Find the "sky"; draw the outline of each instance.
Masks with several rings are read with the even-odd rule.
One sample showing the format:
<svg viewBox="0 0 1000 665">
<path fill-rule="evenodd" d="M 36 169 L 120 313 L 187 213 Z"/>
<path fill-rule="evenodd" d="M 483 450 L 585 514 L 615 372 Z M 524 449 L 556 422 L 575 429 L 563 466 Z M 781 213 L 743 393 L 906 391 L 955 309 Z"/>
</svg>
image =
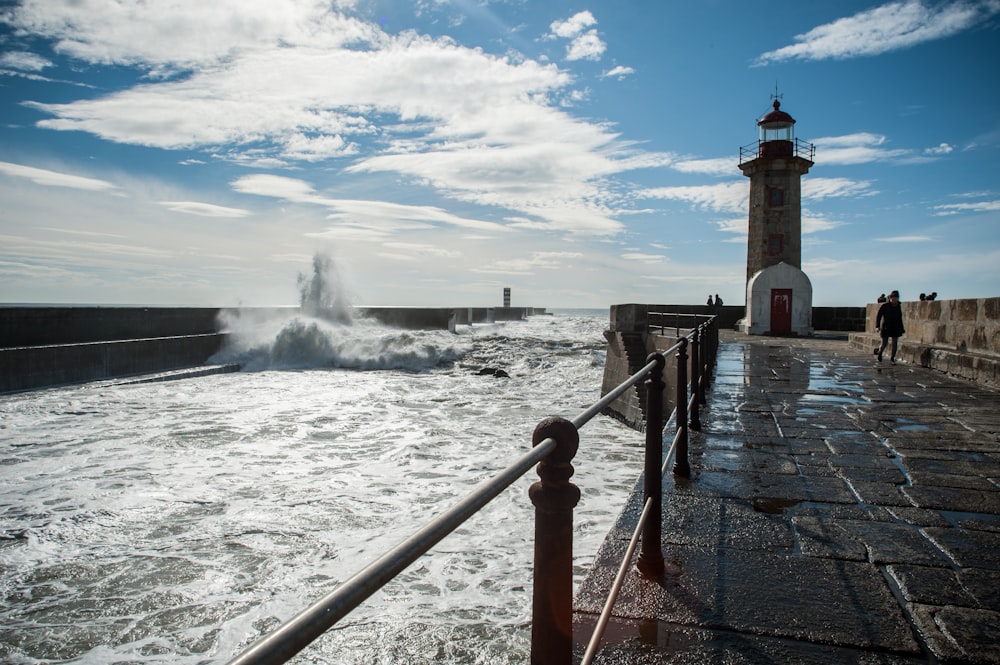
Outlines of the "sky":
<svg viewBox="0 0 1000 665">
<path fill-rule="evenodd" d="M 802 179 L 802 268 L 812 280 L 814 306 L 860 306 L 895 288 L 905 301 L 935 291 L 940 299 L 1000 297 L 1000 0 L 931 1 L 660 0 L 324 0 L 0 0 L 0 303 L 195 305 L 294 305 L 317 256 L 329 257 L 342 298 L 355 305 L 488 306 L 501 304 L 503 287 L 511 287 L 513 306 L 604 308 L 619 303 L 699 304 L 716 292 L 730 305 L 745 303 L 748 180 L 738 169 L 740 147 L 757 142 L 759 121 L 776 99 L 796 119 L 795 137 L 815 144 L 815 164 Z"/>
</svg>

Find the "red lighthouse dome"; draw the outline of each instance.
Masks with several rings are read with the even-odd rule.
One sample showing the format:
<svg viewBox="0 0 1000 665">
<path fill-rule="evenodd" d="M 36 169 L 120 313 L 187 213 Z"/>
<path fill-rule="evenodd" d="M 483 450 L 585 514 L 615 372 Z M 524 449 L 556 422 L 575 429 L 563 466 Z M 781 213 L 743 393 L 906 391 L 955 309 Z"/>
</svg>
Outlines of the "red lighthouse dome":
<svg viewBox="0 0 1000 665">
<path fill-rule="evenodd" d="M 759 128 L 760 157 L 792 156 L 793 152 L 795 120 L 787 113 L 780 110 L 780 102 L 776 99 L 773 103 L 773 110 L 767 114 L 757 123 Z"/>
</svg>

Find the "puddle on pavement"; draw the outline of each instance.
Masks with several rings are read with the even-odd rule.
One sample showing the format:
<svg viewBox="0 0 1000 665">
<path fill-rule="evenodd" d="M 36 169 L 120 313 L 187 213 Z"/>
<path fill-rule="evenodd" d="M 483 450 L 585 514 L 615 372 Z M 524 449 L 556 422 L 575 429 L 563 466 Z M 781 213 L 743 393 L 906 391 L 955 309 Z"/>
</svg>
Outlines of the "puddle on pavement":
<svg viewBox="0 0 1000 665">
<path fill-rule="evenodd" d="M 797 415 L 796 420 L 802 421 L 806 419 L 800 416 L 808 416 L 821 415 L 825 413 L 824 411 L 818 409 L 806 408 L 795 410 L 796 417 Z"/>
<path fill-rule="evenodd" d="M 799 504 L 799 500 L 776 498 L 778 497 L 755 497 L 752 502 L 753 507 L 755 511 L 770 514 L 779 515 L 783 513 L 785 509 L 793 507 Z"/>
<path fill-rule="evenodd" d="M 801 397 L 801 401 L 806 402 L 824 404 L 857 405 L 864 401 L 858 397 L 851 397 L 847 396 L 813 393 L 807 393 Z"/>
<path fill-rule="evenodd" d="M 731 471 L 736 471 L 747 467 L 747 462 L 744 454 L 737 452 L 722 450 L 706 450 L 701 457 L 702 463 L 705 467 L 710 468 Z"/>
<path fill-rule="evenodd" d="M 932 431 L 932 427 L 924 423 L 922 423 L 909 419 L 900 417 L 892 421 L 886 423 L 894 430 L 898 432 Z"/>
<path fill-rule="evenodd" d="M 817 392 L 832 391 L 838 391 L 861 394 L 864 388 L 857 384 L 851 384 L 845 383 L 837 378 L 824 375 L 817 376 L 811 372 L 808 385 L 808 390 Z"/>
</svg>

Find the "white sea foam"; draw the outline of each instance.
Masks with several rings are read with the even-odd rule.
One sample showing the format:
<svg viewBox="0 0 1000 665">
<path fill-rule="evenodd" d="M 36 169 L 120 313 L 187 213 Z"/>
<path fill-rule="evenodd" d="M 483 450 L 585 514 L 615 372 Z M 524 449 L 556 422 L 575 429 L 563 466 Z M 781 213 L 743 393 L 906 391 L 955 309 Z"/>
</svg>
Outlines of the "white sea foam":
<svg viewBox="0 0 1000 665">
<path fill-rule="evenodd" d="M 246 372 L 273 369 L 342 368 L 365 370 L 395 370 L 420 371 L 455 362 L 472 348 L 464 339 L 443 331 L 408 331 L 384 326 L 373 320 L 359 319 L 347 324 L 310 316 L 293 309 L 277 310 L 227 310 L 222 313 L 224 330 L 229 336 L 224 348 L 209 360 L 218 363 L 239 363 Z"/>
<path fill-rule="evenodd" d="M 229 335 L 224 348 L 209 360 L 215 363 L 239 363 L 244 371 L 258 371 L 272 369 L 341 368 L 364 370 L 394 370 L 421 371 L 454 362 L 472 347 L 445 331 L 406 331 L 385 326 L 371 319 L 356 319 L 332 258 L 318 253 L 313 260 L 313 272 L 309 275 L 299 274 L 300 308 L 228 309 L 220 313 L 221 329 Z"/>
<path fill-rule="evenodd" d="M 349 325 L 291 310 L 283 317 L 256 313 L 233 326 L 242 342 L 228 352 L 259 361 L 259 370 L 169 382 L 128 385 L 95 384 L 0 396 L 0 661 L 19 663 L 222 663 L 428 523 L 527 450 L 535 424 L 549 414 L 573 417 L 599 397 L 604 351 L 604 314 L 533 317 L 527 321 L 461 328 L 458 334 L 396 331 L 359 320 Z M 533 511 L 526 488 L 538 478 L 529 473 L 308 649 L 305 660 L 325 664 L 381 663 L 512 664 L 529 660 Z M 642 436 L 600 416 L 583 429 L 573 480 L 584 493 L 573 518 L 578 572 L 591 561 L 641 470 Z M 482 366 L 503 368 L 511 378 L 477 375 Z M 400 369 L 361 372 L 364 363 L 392 363 Z"/>
</svg>

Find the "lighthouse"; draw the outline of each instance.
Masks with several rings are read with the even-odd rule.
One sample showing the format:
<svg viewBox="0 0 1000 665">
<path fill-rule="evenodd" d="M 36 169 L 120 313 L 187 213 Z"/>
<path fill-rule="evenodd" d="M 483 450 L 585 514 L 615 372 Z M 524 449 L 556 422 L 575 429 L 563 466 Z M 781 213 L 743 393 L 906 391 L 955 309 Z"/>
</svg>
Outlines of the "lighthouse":
<svg viewBox="0 0 1000 665">
<path fill-rule="evenodd" d="M 757 142 L 741 147 L 739 169 L 750 179 L 746 287 L 746 314 L 739 327 L 749 334 L 798 335 L 812 335 L 812 284 L 801 268 L 801 178 L 813 165 L 814 145 L 796 139 L 794 132 L 795 120 L 786 112 L 781 110 L 779 100 L 775 98 L 772 111 L 758 121 L 759 135 Z"/>
</svg>

